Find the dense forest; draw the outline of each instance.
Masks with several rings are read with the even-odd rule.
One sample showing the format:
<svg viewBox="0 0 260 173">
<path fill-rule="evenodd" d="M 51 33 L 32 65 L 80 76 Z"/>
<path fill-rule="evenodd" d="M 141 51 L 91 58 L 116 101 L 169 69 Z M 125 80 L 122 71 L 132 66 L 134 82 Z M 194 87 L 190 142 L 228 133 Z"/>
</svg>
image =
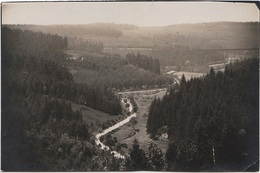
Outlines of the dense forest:
<svg viewBox="0 0 260 173">
<path fill-rule="evenodd" d="M 117 97 L 110 91 L 105 88 L 88 86 L 84 84 L 79 84 L 74 82 L 72 76 L 69 72 L 63 65 L 59 63 L 62 57 L 65 58 L 62 52 L 66 45 L 65 39 L 56 35 L 37 33 L 30 31 L 12 30 L 5 27 L 2 30 L 2 41 L 6 44 L 2 44 L 2 146 L 2 169 L 11 171 L 20 170 L 55 170 L 55 163 L 59 170 L 64 170 L 60 164 L 59 159 L 66 157 L 71 159 L 79 154 L 75 151 L 72 153 L 66 153 L 70 147 L 80 147 L 82 152 L 86 152 L 86 158 L 92 156 L 88 148 L 84 147 L 84 141 L 88 142 L 90 135 L 88 131 L 88 125 L 83 121 L 81 111 L 73 112 L 71 106 L 72 102 L 84 105 L 107 112 L 112 115 L 117 115 L 121 113 L 121 106 Z M 81 143 L 75 139 L 82 139 Z M 90 151 L 95 152 L 95 148 Z"/>
<path fill-rule="evenodd" d="M 63 50 L 67 47 L 67 39 L 61 37 L 57 35 L 47 34 L 45 34 L 41 32 L 33 33 L 34 32 L 28 30 L 22 31 L 19 29 L 13 29 L 13 30 L 3 26 L 2 31 L 3 35 L 2 40 L 2 42 L 6 44 L 2 44 L 2 50 L 3 54 L 7 54 L 7 53 L 11 54 L 15 56 L 17 55 L 21 56 L 25 55 L 29 57 L 33 57 L 32 56 L 40 58 L 50 59 L 57 62 L 58 60 L 62 60 L 64 55 L 60 52 Z"/>
<path fill-rule="evenodd" d="M 148 57 L 144 55 L 142 55 L 139 53 L 136 55 L 132 53 L 128 53 L 126 56 L 126 60 L 130 63 L 140 68 L 142 68 L 149 71 L 154 73 L 156 74 L 160 74 L 160 67 L 159 60 L 157 59 L 153 59 L 150 57 Z"/>
<path fill-rule="evenodd" d="M 220 170 L 230 170 L 237 171 L 243 169 L 248 164 L 258 159 L 258 135 L 259 129 L 258 125 L 259 119 L 258 115 L 259 105 L 259 86 L 258 82 L 259 76 L 259 59 L 253 58 L 227 65 L 224 72 L 216 72 L 212 69 L 204 78 L 196 78 L 186 81 L 183 75 L 180 86 L 172 88 L 170 92 L 161 99 L 156 99 L 151 103 L 149 113 L 147 124 L 147 131 L 154 139 L 158 138 L 158 133 L 161 128 L 167 128 L 170 142 L 166 155 L 169 170 L 176 171 L 199 171 Z"/>
</svg>

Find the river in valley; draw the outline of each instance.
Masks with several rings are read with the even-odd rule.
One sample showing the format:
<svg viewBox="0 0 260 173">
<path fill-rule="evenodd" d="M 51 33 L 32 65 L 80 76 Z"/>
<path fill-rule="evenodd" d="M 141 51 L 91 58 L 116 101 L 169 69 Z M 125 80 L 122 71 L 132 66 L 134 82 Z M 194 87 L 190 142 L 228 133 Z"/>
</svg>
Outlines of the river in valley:
<svg viewBox="0 0 260 173">
<path fill-rule="evenodd" d="M 131 104 L 129 99 L 126 99 L 127 101 L 125 104 L 124 99 L 121 100 L 121 101 L 124 105 L 129 104 L 129 107 L 127 108 L 130 113 L 131 111 L 131 115 L 129 116 L 125 119 L 106 129 L 102 132 L 95 135 L 95 141 L 96 145 L 100 147 L 100 149 L 105 150 L 110 150 L 110 148 L 101 142 L 100 139 L 101 137 L 112 131 L 129 122 L 131 119 L 132 118 L 137 116 L 135 112 L 133 112 L 133 108 L 132 104 Z M 111 155 L 112 154 L 115 156 L 113 157 L 124 159 L 125 157 L 116 151 L 111 151 Z"/>
</svg>

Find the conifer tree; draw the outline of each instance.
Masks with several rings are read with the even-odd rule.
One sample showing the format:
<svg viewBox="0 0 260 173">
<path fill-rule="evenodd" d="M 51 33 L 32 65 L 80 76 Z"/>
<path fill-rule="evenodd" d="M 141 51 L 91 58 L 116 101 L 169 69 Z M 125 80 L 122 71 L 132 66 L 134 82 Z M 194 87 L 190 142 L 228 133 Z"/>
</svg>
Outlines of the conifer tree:
<svg viewBox="0 0 260 173">
<path fill-rule="evenodd" d="M 162 152 L 155 143 L 151 142 L 148 147 L 148 158 L 153 171 L 163 171 L 165 166 L 164 154 Z"/>
<path fill-rule="evenodd" d="M 148 166 L 148 158 L 147 158 L 145 153 L 143 149 L 141 149 L 139 144 L 138 140 L 135 139 L 133 142 L 132 148 L 129 154 L 130 156 L 130 165 L 134 171 L 140 171 L 147 170 Z"/>
</svg>

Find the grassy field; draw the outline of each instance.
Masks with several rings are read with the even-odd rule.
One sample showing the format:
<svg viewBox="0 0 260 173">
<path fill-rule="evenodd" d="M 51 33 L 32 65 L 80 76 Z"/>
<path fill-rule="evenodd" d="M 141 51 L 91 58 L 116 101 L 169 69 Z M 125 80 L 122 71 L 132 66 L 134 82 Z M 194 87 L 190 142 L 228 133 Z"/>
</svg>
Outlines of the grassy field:
<svg viewBox="0 0 260 173">
<path fill-rule="evenodd" d="M 112 136 L 117 138 L 120 143 L 124 143 L 128 145 L 128 147 L 132 147 L 132 142 L 135 138 L 139 141 L 140 145 L 143 149 L 147 150 L 148 145 L 151 141 L 155 142 L 158 146 L 165 153 L 168 146 L 168 142 L 166 141 L 153 141 L 146 132 L 147 114 L 148 116 L 149 107 L 154 97 L 162 97 L 165 93 L 167 91 L 160 91 L 162 92 L 154 93 L 144 93 L 128 94 L 124 94 L 123 97 L 127 97 L 131 95 L 133 95 L 138 106 L 137 117 L 136 116 L 137 123 L 134 127 L 134 130 L 130 122 L 125 125 L 120 127 L 117 131 L 112 134 Z"/>
<path fill-rule="evenodd" d="M 103 54 L 88 52 L 88 51 L 72 50 L 66 50 L 65 53 L 71 58 L 77 59 L 82 57 L 83 56 L 99 57 L 104 57 L 104 56 Z"/>
<path fill-rule="evenodd" d="M 110 121 L 111 123 L 113 122 L 115 123 L 124 119 L 127 116 L 122 115 L 114 116 L 112 116 L 104 112 L 97 110 L 91 108 L 84 105 L 76 104 L 77 103 L 72 103 L 72 107 L 73 111 L 79 111 L 81 112 L 83 116 L 83 120 L 89 125 L 91 132 L 97 133 L 96 132 L 100 131 L 103 123 L 106 123 Z M 94 125 L 91 125 L 92 124 Z"/>
<path fill-rule="evenodd" d="M 193 78 L 197 77 L 195 78 L 199 77 L 203 77 L 202 76 L 206 74 L 204 73 L 199 73 L 189 72 L 182 71 L 174 73 L 174 75 L 177 75 L 180 80 L 182 76 L 184 73 L 184 75 L 186 79 L 186 80 L 190 80 L 192 76 Z"/>
</svg>

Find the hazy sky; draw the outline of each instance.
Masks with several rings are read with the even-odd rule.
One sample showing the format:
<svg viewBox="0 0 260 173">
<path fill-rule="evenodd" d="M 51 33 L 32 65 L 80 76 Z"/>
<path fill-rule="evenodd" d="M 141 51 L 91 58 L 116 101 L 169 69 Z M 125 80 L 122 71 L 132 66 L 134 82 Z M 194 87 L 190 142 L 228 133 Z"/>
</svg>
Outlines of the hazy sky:
<svg viewBox="0 0 260 173">
<path fill-rule="evenodd" d="M 33 2 L 31 3 L 8 3 L 2 4 L 2 20 L 3 24 L 78 24 L 101 23 L 117 23 L 132 24 L 140 26 L 160 26 L 184 23 L 198 23 L 205 22 L 228 21 L 259 21 L 259 11 L 255 4 L 245 3 L 230 3 L 192 2 L 139 2 L 141 3 L 133 2 L 106 2 L 108 3 L 100 2 L 41 2 L 39 3 Z"/>
</svg>

